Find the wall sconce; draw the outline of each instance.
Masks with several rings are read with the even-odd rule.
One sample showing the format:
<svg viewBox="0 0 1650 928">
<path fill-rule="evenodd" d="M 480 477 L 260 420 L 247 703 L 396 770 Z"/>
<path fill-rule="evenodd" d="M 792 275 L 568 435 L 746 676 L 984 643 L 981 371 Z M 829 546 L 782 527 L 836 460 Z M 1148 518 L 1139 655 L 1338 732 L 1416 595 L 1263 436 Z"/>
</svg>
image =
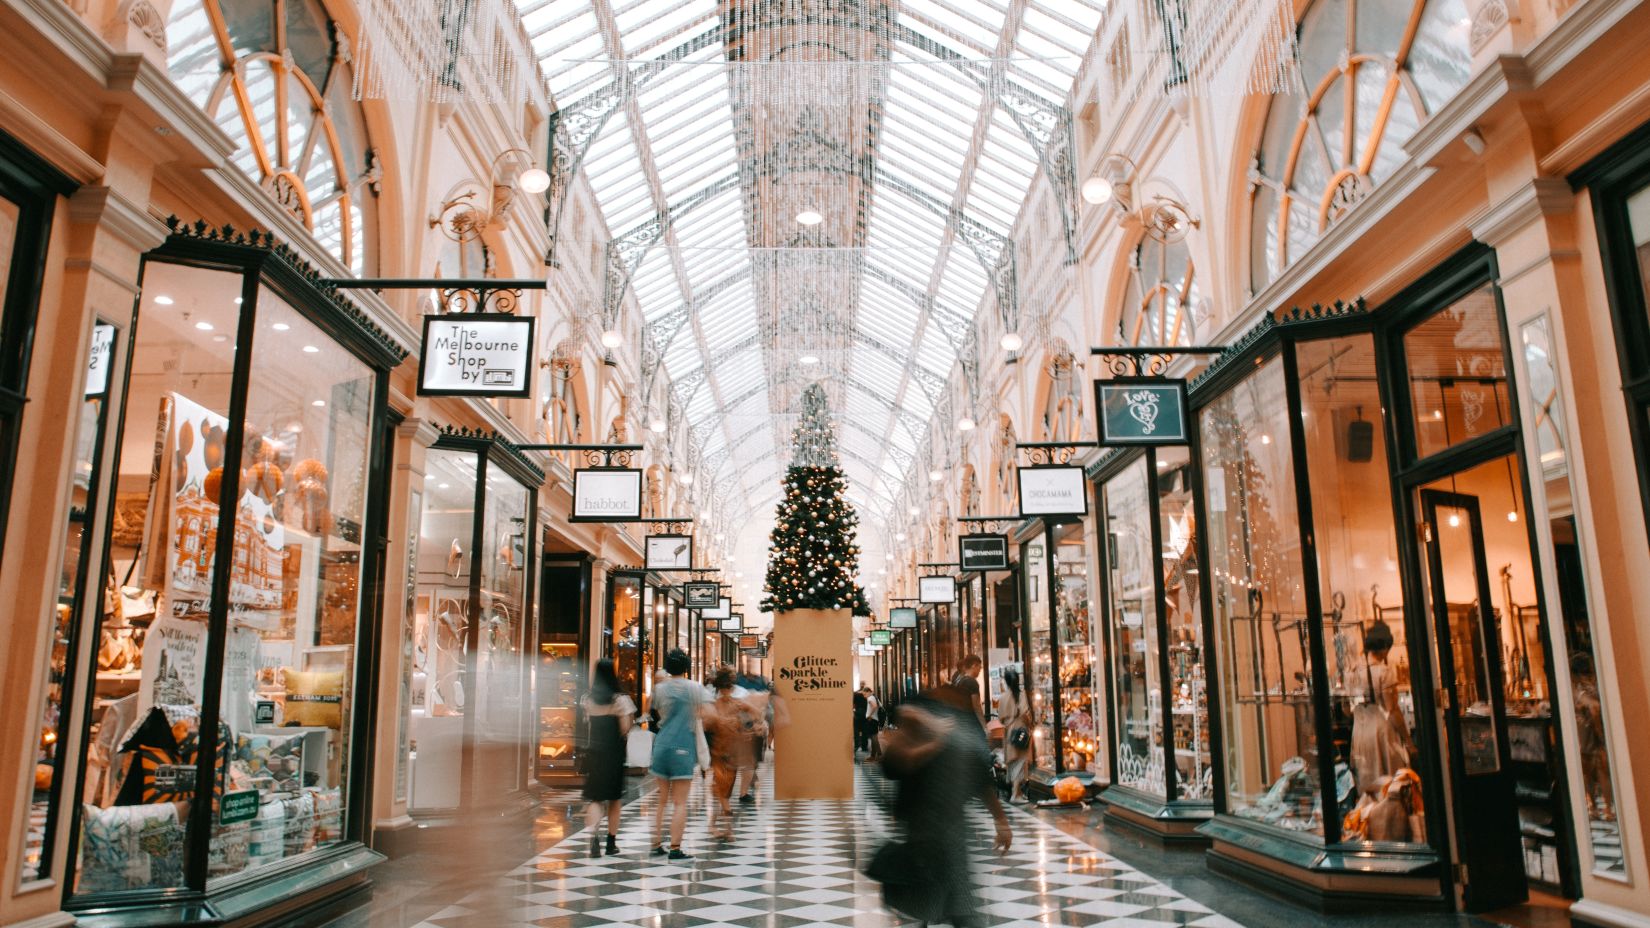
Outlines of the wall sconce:
<svg viewBox="0 0 1650 928">
<path fill-rule="evenodd" d="M 1126 156 L 1114 154 L 1106 157 L 1096 169 L 1095 174 L 1083 182 L 1080 193 L 1086 202 L 1095 205 L 1109 204 L 1121 213 L 1132 213 L 1133 187 L 1138 170 L 1134 162 Z"/>
<path fill-rule="evenodd" d="M 463 243 L 478 239 L 487 227 L 503 222 L 513 204 L 517 189 L 533 194 L 542 193 L 550 187 L 550 177 L 547 171 L 533 163 L 529 151 L 519 148 L 511 148 L 499 154 L 494 160 L 489 171 L 490 202 L 484 212 L 475 203 L 476 191 L 467 191 L 442 204 L 436 215 L 429 220 L 432 227 L 440 227 L 451 240 Z"/>
<path fill-rule="evenodd" d="M 1173 244 L 1184 240 L 1192 228 L 1200 227 L 1200 221 L 1193 217 L 1185 206 L 1172 198 L 1161 194 L 1154 195 L 1150 202 L 1137 208 L 1135 198 L 1138 169 L 1134 162 L 1125 156 L 1114 154 L 1106 157 L 1097 168 L 1095 174 L 1084 182 L 1081 189 L 1082 198 L 1090 204 L 1110 206 L 1120 217 L 1137 219 L 1148 236 L 1162 244 Z"/>
</svg>

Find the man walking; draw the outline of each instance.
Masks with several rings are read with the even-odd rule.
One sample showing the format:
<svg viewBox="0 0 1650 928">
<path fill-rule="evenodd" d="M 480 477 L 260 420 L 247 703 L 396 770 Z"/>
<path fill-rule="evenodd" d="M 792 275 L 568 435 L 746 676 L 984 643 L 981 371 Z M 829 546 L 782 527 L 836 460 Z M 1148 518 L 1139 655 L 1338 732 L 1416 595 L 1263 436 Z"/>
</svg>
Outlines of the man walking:
<svg viewBox="0 0 1650 928">
<path fill-rule="evenodd" d="M 986 721 L 980 683 L 978 678 L 983 668 L 983 661 L 978 654 L 968 654 L 963 658 L 960 670 L 950 683 L 968 702 L 970 709 L 982 728 Z"/>
<path fill-rule="evenodd" d="M 880 702 L 868 684 L 863 684 L 862 689 L 865 700 L 865 709 L 860 719 L 865 732 L 865 739 L 868 743 L 869 757 L 870 761 L 878 761 L 881 757 L 880 731 L 881 727 L 881 709 Z"/>
</svg>

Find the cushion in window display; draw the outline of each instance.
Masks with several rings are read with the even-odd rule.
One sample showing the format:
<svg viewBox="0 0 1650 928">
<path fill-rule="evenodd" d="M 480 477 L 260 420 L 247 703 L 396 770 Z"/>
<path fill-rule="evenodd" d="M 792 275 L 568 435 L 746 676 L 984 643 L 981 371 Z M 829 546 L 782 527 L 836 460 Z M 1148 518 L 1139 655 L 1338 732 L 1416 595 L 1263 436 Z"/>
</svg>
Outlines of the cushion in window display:
<svg viewBox="0 0 1650 928">
<path fill-rule="evenodd" d="M 306 791 L 313 797 L 315 826 L 314 841 L 316 846 L 322 846 L 342 840 L 342 825 L 343 811 L 341 790 L 337 787 L 326 789 L 310 789 Z"/>
<path fill-rule="evenodd" d="M 212 877 L 222 876 L 237 873 L 247 868 L 250 857 L 250 841 L 252 830 L 252 822 L 242 822 L 226 825 L 214 825 L 214 832 L 211 837 L 208 858 L 208 874 Z"/>
<path fill-rule="evenodd" d="M 263 800 L 258 818 L 250 823 L 251 829 L 248 840 L 248 867 L 260 867 L 280 860 L 285 855 L 285 824 L 286 808 L 283 801 L 269 798 L 266 794 Z"/>
<path fill-rule="evenodd" d="M 252 734 L 237 736 L 235 758 L 249 778 L 255 781 L 268 778 L 268 790 L 294 794 L 304 786 L 303 752 L 304 736 Z"/>
<path fill-rule="evenodd" d="M 305 791 L 294 797 L 281 800 L 284 815 L 283 848 L 284 856 L 292 856 L 306 852 L 315 846 L 316 819 L 313 792 Z"/>
<path fill-rule="evenodd" d="M 139 888 L 181 886 L 184 881 L 183 869 L 185 834 L 182 817 L 177 806 L 171 803 L 102 808 L 89 804 L 83 805 L 78 891 L 85 893 L 119 891 Z"/>
<path fill-rule="evenodd" d="M 286 674 L 286 690 L 284 718 L 286 726 L 323 727 L 338 730 L 342 726 L 343 671 L 303 671 L 289 670 Z"/>
</svg>

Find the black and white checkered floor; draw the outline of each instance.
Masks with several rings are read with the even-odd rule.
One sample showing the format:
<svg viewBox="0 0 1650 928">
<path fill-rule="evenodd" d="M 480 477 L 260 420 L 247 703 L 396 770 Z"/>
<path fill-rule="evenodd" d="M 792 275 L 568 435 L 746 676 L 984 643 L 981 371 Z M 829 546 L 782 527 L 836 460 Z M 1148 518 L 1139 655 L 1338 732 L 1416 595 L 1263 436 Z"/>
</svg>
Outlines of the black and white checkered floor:
<svg viewBox="0 0 1650 928">
<path fill-rule="evenodd" d="M 895 928 L 903 921 L 881 905 L 878 885 L 860 872 L 890 829 L 881 799 L 885 784 L 872 769 L 859 769 L 856 800 L 773 802 L 770 776 L 760 778 L 757 805 L 738 814 L 734 841 L 724 847 L 708 837 L 705 781 L 696 779 L 685 848 L 694 859 L 675 864 L 648 854 L 656 793 L 651 792 L 625 808 L 619 855 L 589 858 L 587 832 L 576 832 L 495 881 L 420 922 L 417 928 L 593 928 L 610 925 L 643 928 Z M 1184 925 L 1236 928 L 1236 923 L 1163 885 L 1159 881 L 1021 811 L 1013 810 L 1014 847 L 997 857 L 982 840 L 975 854 L 976 878 L 985 924 L 1002 928 L 1070 928 Z M 980 809 L 977 835 L 990 837 L 989 820 Z"/>
</svg>

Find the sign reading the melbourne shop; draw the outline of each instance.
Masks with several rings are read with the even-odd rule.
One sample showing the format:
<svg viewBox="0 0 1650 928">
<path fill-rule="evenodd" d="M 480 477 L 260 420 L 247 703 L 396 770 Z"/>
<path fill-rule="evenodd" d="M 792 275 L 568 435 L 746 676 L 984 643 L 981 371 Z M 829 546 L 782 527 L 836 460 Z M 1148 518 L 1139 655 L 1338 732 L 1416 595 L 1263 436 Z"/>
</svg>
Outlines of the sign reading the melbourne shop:
<svg viewBox="0 0 1650 928">
<path fill-rule="evenodd" d="M 893 629 L 913 629 L 917 627 L 917 616 L 916 609 L 911 607 L 897 607 L 891 609 L 889 615 L 889 626 Z"/>
<path fill-rule="evenodd" d="M 1186 412 L 1186 384 L 1183 379 L 1161 378 L 1123 378 L 1096 381 L 1095 385 L 1099 423 L 1099 443 L 1103 445 L 1178 445 L 1188 443 L 1188 426 Z"/>
<path fill-rule="evenodd" d="M 715 608 L 719 605 L 720 597 L 720 584 L 714 581 L 699 581 L 684 583 L 684 600 L 687 607 L 700 609 Z"/>
<path fill-rule="evenodd" d="M 534 342 L 534 317 L 505 314 L 462 313 L 425 316 L 419 371 L 418 394 L 442 396 L 459 395 L 489 397 L 527 397 L 530 393 L 530 376 Z"/>
<path fill-rule="evenodd" d="M 679 571 L 691 569 L 693 553 L 692 536 L 679 534 L 648 535 L 645 541 L 645 569 L 656 571 Z"/>
<path fill-rule="evenodd" d="M 640 521 L 642 500 L 642 470 L 627 468 L 582 468 L 574 471 L 573 503 L 570 521 L 599 522 L 615 522 Z"/>
<path fill-rule="evenodd" d="M 1082 467 L 1073 465 L 1053 465 L 1049 466 L 1027 466 L 1017 469 L 1020 514 L 1025 517 L 1048 516 L 1086 516 L 1088 512 L 1087 482 Z"/>
<path fill-rule="evenodd" d="M 1008 557 L 1008 544 L 1006 536 L 998 534 L 974 533 L 959 536 L 960 567 L 966 571 L 1007 570 L 1009 566 Z"/>
<path fill-rule="evenodd" d="M 955 603 L 957 598 L 956 581 L 950 576 L 921 576 L 919 580 L 919 601 L 924 604 L 948 604 Z"/>
</svg>

